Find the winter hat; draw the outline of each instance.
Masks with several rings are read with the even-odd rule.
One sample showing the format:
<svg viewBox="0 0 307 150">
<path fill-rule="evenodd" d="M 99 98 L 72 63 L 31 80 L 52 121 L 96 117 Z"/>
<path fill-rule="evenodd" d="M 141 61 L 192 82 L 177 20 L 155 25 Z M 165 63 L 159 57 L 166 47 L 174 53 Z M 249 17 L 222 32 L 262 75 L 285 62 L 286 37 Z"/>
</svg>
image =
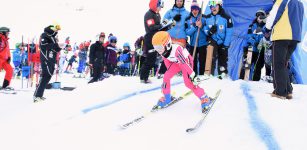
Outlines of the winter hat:
<svg viewBox="0 0 307 150">
<path fill-rule="evenodd" d="M 199 3 L 198 5 L 197 0 L 193 0 L 192 4 L 191 5 L 191 11 L 194 10 L 200 10 Z"/>
<path fill-rule="evenodd" d="M 10 30 L 10 29 L 6 27 L 0 27 L 0 33 L 4 34 L 11 31 Z"/>
<path fill-rule="evenodd" d="M 256 15 L 256 17 L 262 16 L 266 17 L 266 12 L 262 9 L 261 9 L 257 11 L 255 15 Z"/>
<path fill-rule="evenodd" d="M 99 36 L 99 39 L 101 37 L 105 37 L 105 33 L 103 32 L 101 32 Z"/>
<path fill-rule="evenodd" d="M 111 36 L 109 39 L 110 43 L 117 43 L 117 38 L 115 36 Z"/>
<path fill-rule="evenodd" d="M 130 44 L 127 42 L 123 44 L 123 47 L 128 47 L 130 50 Z"/>
</svg>

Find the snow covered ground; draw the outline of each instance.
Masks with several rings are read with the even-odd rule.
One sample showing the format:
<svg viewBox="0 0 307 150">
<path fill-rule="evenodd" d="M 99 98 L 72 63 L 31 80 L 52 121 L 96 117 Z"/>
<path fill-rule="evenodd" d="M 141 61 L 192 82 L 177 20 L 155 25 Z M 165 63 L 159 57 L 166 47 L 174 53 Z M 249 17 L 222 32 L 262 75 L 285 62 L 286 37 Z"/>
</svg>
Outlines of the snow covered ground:
<svg viewBox="0 0 307 150">
<path fill-rule="evenodd" d="M 18 91 L 17 95 L 0 94 L 0 150 L 19 150 L 23 149 L 40 150 L 111 150 L 123 149 L 144 150 L 164 150 L 168 149 L 187 150 L 207 149 L 218 150 L 232 149 L 241 150 L 251 149 L 256 150 L 307 150 L 306 138 L 307 140 L 307 100 L 306 85 L 294 85 L 294 99 L 290 101 L 271 98 L 268 93 L 272 92 L 272 85 L 264 82 L 247 82 L 240 80 L 236 81 L 212 79 L 204 81 L 201 85 L 209 95 L 213 95 L 217 89 L 222 89 L 222 93 L 200 129 L 194 133 L 185 133 L 186 129 L 194 126 L 201 116 L 200 101 L 192 94 L 182 101 L 166 109 L 149 116 L 141 122 L 125 130 L 120 129 L 119 126 L 149 111 L 161 96 L 160 86 L 163 80 L 153 79 L 153 84 L 140 84 L 138 77 L 127 77 L 113 76 L 100 82 L 88 85 L 86 79 L 72 78 L 72 75 L 65 74 L 60 77 L 62 86 L 76 86 L 75 91 L 46 90 L 45 95 L 48 99 L 44 102 L 34 104 L 32 100 L 34 88 L 29 88 L 24 91 Z M 172 90 L 177 96 L 188 91 L 182 82 L 181 77 L 177 77 L 172 80 L 173 85 Z M 21 80 L 14 79 L 11 85 L 17 89 L 21 89 Z M 0 72 L 1 82 L 5 73 Z"/>
</svg>

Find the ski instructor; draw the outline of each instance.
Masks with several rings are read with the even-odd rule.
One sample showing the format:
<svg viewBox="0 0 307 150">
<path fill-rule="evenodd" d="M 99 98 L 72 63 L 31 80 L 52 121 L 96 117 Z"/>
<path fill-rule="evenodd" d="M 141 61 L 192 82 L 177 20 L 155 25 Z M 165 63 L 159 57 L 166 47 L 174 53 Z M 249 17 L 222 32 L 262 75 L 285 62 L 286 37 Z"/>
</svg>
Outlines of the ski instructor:
<svg viewBox="0 0 307 150">
<path fill-rule="evenodd" d="M 40 46 L 40 59 L 42 71 L 41 78 L 39 83 L 34 93 L 34 103 L 37 102 L 47 99 L 43 97 L 44 91 L 52 76 L 55 69 L 56 59 L 57 53 L 61 51 L 61 47 L 64 47 L 64 44 L 59 45 L 58 42 L 57 35 L 59 30 L 61 30 L 61 29 L 60 25 L 56 24 L 52 25 L 50 25 L 43 30 L 45 31 L 41 34 L 39 46 Z"/>
</svg>

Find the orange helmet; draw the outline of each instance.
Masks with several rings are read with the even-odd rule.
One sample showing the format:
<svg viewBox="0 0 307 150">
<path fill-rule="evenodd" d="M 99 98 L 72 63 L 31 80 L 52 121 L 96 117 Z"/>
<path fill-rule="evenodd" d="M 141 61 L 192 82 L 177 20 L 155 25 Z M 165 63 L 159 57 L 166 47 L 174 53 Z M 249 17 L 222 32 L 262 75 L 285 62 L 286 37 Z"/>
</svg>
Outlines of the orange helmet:
<svg viewBox="0 0 307 150">
<path fill-rule="evenodd" d="M 164 31 L 160 31 L 156 33 L 155 33 L 152 39 L 152 44 L 154 48 L 159 54 L 163 54 L 165 51 L 169 51 L 171 48 L 171 42 L 172 44 L 171 38 L 168 32 Z"/>
</svg>

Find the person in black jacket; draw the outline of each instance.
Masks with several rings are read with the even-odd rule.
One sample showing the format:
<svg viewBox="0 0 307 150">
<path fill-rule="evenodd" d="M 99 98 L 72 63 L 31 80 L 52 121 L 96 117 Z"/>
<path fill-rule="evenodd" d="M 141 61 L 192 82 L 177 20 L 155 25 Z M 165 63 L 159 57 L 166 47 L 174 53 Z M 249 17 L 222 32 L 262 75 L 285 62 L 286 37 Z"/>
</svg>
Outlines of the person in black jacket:
<svg viewBox="0 0 307 150">
<path fill-rule="evenodd" d="M 141 83 L 150 83 L 150 80 L 148 80 L 150 69 L 155 65 L 156 59 L 158 55 L 156 51 L 155 51 L 151 42 L 152 40 L 153 35 L 157 32 L 165 28 L 174 22 L 166 20 L 161 23 L 163 24 L 160 23 L 161 19 L 159 12 L 163 6 L 163 1 L 161 0 L 150 0 L 149 8 L 150 6 L 150 8 L 146 13 L 144 17 L 144 24 L 146 33 L 144 37 L 144 43 L 143 56 L 146 57 L 146 58 L 140 69 L 140 77 Z"/>
<path fill-rule="evenodd" d="M 56 59 L 57 53 L 61 50 L 60 46 L 63 48 L 64 44 L 59 45 L 56 36 L 58 32 L 61 28 L 60 25 L 51 25 L 47 27 L 46 27 L 40 38 L 40 44 L 39 42 L 40 50 L 40 59 L 42 71 L 41 78 L 39 83 L 34 93 L 34 102 L 38 102 L 47 99 L 43 97 L 44 91 L 52 76 L 55 69 Z"/>
<path fill-rule="evenodd" d="M 102 68 L 103 70 L 103 65 L 105 62 L 105 49 L 103 45 L 105 37 L 105 33 L 103 32 L 101 32 L 97 37 L 97 41 L 93 44 L 92 44 L 90 48 L 90 52 L 89 56 L 90 60 L 89 64 L 93 69 L 93 78 L 87 83 L 92 83 L 98 81 L 98 80 L 101 76 Z"/>
</svg>

